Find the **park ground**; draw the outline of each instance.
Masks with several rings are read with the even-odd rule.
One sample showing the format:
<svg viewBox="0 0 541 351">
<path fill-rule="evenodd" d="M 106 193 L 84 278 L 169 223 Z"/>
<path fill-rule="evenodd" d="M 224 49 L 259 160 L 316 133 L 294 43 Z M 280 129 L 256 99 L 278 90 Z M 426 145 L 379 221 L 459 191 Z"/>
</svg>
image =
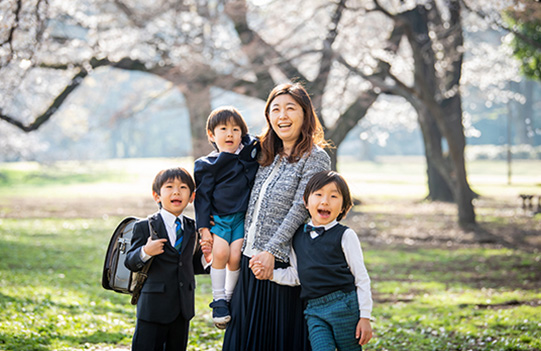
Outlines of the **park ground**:
<svg viewBox="0 0 541 351">
<path fill-rule="evenodd" d="M 538 161 L 515 162 L 510 185 L 505 163 L 493 161 L 468 163 L 471 187 L 480 195 L 475 201 L 478 226 L 464 229 L 457 224 L 455 204 L 425 202 L 426 189 L 423 162 L 418 159 L 387 159 L 380 162 L 344 162 L 340 169 L 350 184 L 353 194 L 359 201 L 344 221 L 359 234 L 373 287 L 375 337 L 364 350 L 541 350 L 541 214 L 536 214 L 537 199 L 532 208 L 523 208 L 519 195 L 527 193 L 541 195 L 541 166 Z M 179 165 L 191 169 L 191 159 L 153 159 L 149 160 L 115 160 L 92 163 L 71 162 L 42 165 L 31 163 L 0 164 L 0 309 L 0 350 L 128 350 L 135 320 L 128 296 L 103 290 L 100 285 L 103 257 L 112 230 L 123 217 L 130 215 L 143 217 L 157 210 L 149 194 L 152 177 L 161 168 Z M 208 304 L 211 298 L 209 278 L 199 276 L 195 316 L 192 325 L 189 350 L 219 350 L 223 333 L 213 327 Z"/>
</svg>

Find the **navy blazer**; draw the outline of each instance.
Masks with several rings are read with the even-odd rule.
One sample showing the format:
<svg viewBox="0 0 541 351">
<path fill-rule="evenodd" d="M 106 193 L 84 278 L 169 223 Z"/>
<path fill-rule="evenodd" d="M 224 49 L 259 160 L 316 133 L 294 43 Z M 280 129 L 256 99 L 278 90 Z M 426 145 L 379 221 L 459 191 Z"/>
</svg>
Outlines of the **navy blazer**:
<svg viewBox="0 0 541 351">
<path fill-rule="evenodd" d="M 194 201 L 197 228 L 210 228 L 210 215 L 228 215 L 240 212 L 246 212 L 252 187 L 259 164 L 257 160 L 260 149 L 259 139 L 247 135 L 242 138 L 243 149 L 237 154 L 223 152 L 210 154 L 195 161 L 194 170 L 194 176 L 197 187 Z"/>
<path fill-rule="evenodd" d="M 169 240 L 163 219 L 158 211 L 147 219 L 139 221 L 135 224 L 131 247 L 127 254 L 125 266 L 132 271 L 140 271 L 145 265 L 140 256 L 141 249 L 146 243 L 150 234 L 149 232 L 148 219 L 158 237 L 167 239 L 163 253 L 154 257 L 149 270 L 147 279 L 142 288 L 140 297 L 137 304 L 137 318 L 146 321 L 156 323 L 172 323 L 178 316 L 180 312 L 187 321 L 194 317 L 194 291 L 196 286 L 194 274 L 206 273 L 201 261 L 202 253 L 198 243 L 194 220 L 184 216 L 183 227 L 184 237 L 181 254 L 172 246 Z"/>
</svg>

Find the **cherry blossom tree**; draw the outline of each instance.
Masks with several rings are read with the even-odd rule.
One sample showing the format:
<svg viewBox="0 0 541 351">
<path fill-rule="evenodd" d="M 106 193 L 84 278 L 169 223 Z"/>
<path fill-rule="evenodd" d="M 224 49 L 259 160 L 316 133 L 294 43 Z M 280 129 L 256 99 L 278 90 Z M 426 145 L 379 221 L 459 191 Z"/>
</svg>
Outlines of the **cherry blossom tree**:
<svg viewBox="0 0 541 351">
<path fill-rule="evenodd" d="M 430 198 L 457 202 L 459 222 L 466 225 L 476 223 L 471 192 L 467 180 L 464 156 L 465 142 L 461 90 L 464 53 L 468 47 L 464 44 L 464 13 L 480 11 L 465 0 L 316 0 L 308 2 L 267 0 L 250 1 L 242 0 L 176 1 L 160 0 L 150 3 L 133 0 L 81 0 L 72 2 L 35 0 L 31 1 L 3 1 L 0 6 L 4 26 L 0 28 L 0 73 L 3 82 L 0 103 L 0 119 L 27 133 L 38 129 L 57 111 L 94 70 L 103 67 L 151 73 L 169 82 L 184 95 L 189 113 L 194 157 L 209 151 L 204 125 L 211 108 L 211 86 L 264 100 L 275 84 L 292 80 L 301 81 L 311 94 L 327 136 L 337 148 L 377 100 L 389 95 L 400 97 L 414 108 L 423 135 L 427 164 Z M 336 152 L 332 162 L 336 168 Z"/>
</svg>

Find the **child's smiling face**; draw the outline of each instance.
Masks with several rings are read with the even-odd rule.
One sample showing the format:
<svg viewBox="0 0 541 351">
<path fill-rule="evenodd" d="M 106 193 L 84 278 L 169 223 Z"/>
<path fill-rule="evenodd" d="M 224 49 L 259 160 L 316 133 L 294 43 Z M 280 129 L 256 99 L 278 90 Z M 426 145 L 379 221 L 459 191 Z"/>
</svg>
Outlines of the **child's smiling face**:
<svg viewBox="0 0 541 351">
<path fill-rule="evenodd" d="M 234 123 L 232 118 L 225 124 L 217 125 L 212 133 L 209 130 L 208 135 L 210 141 L 215 143 L 219 151 L 222 152 L 235 153 L 239 146 L 241 142 L 242 136 L 242 131 L 241 127 Z"/>
<path fill-rule="evenodd" d="M 190 187 L 179 179 L 175 178 L 176 179 L 170 179 L 165 182 L 160 189 L 160 195 L 153 191 L 153 197 L 157 203 L 161 202 L 163 208 L 178 217 L 182 213 L 189 203 L 193 201 L 194 197 L 194 193 L 191 193 Z"/>
<path fill-rule="evenodd" d="M 306 207 L 310 213 L 313 225 L 315 226 L 322 226 L 330 223 L 336 219 L 342 211 L 343 198 L 335 183 L 332 182 L 313 192 L 309 195 Z"/>
</svg>

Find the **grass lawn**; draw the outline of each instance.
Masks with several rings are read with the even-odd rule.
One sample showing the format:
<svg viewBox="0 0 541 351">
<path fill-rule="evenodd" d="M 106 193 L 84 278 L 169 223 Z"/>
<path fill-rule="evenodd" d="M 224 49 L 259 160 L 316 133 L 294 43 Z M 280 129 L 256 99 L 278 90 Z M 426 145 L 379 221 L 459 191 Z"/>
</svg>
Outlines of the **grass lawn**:
<svg viewBox="0 0 541 351">
<path fill-rule="evenodd" d="M 518 194 L 525 191 L 540 194 L 541 165 L 533 161 L 517 167 L 514 184 L 508 185 L 504 163 L 469 164 L 471 186 L 483 196 L 475 204 L 481 229 L 501 240 L 490 243 L 478 243 L 474 232 L 466 232 L 457 227 L 454 205 L 425 203 L 422 199 L 426 192 L 422 163 L 394 160 L 380 163 L 348 163 L 340 169 L 363 204 L 355 208 L 345 222 L 359 233 L 372 283 L 374 302 L 374 337 L 364 350 L 541 350 L 541 218 L 521 209 Z M 0 350 L 101 350 L 128 349 L 135 324 L 135 311 L 127 296 L 104 290 L 100 285 L 104 254 L 112 231 L 124 215 L 145 216 L 155 210 L 149 190 L 153 175 L 161 168 L 180 164 L 191 170 L 191 159 L 154 159 L 150 160 L 125 160 L 86 164 L 68 162 L 45 167 L 34 164 L 0 164 Z M 196 297 L 196 315 L 191 325 L 189 350 L 220 350 L 223 332 L 213 327 L 208 303 L 211 299 L 209 276 L 199 276 Z"/>
</svg>

